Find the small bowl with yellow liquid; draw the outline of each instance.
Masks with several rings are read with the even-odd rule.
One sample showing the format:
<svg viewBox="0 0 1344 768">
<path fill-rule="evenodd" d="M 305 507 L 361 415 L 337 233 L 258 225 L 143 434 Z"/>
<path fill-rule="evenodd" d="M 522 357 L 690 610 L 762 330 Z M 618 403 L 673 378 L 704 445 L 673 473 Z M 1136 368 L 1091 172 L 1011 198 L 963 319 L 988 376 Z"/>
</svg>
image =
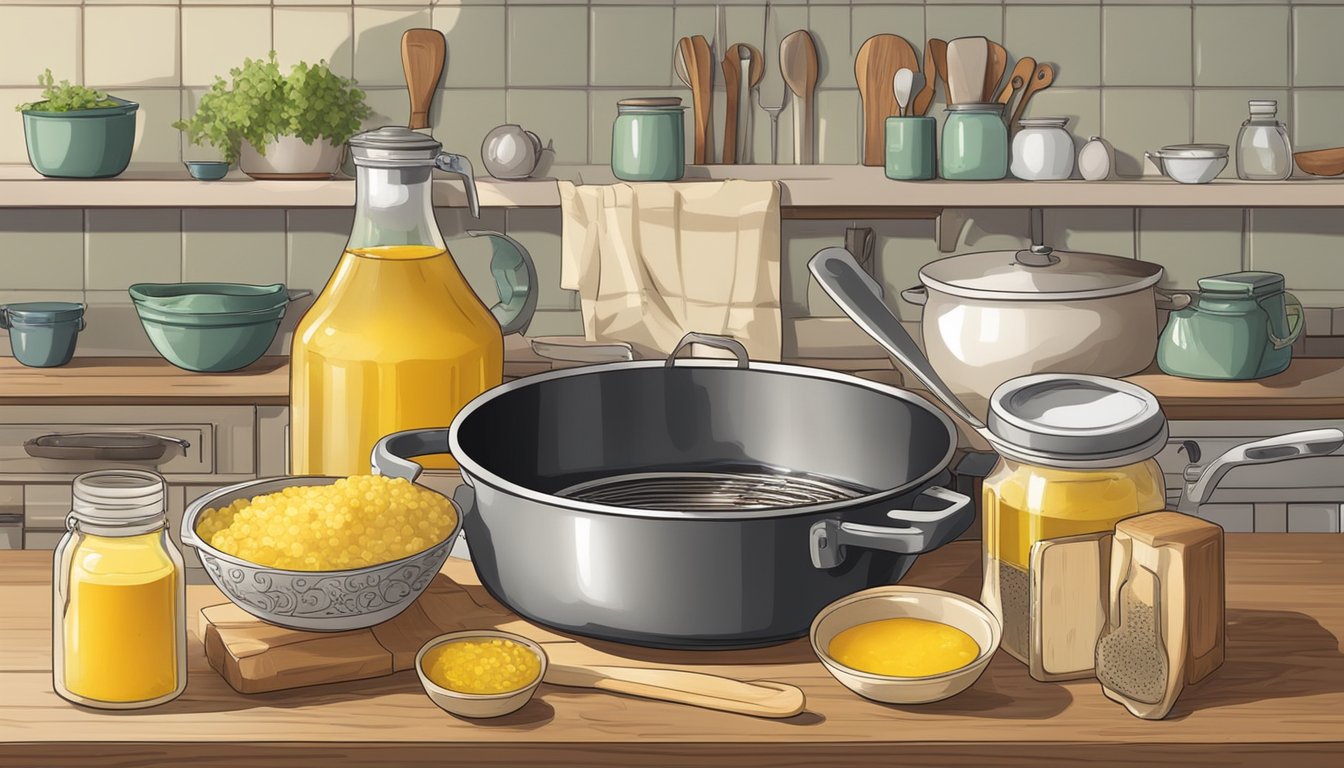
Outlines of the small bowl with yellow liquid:
<svg viewBox="0 0 1344 768">
<path fill-rule="evenodd" d="M 814 620 L 809 633 L 813 649 L 832 677 L 861 696 L 879 702 L 897 704 L 919 704 L 935 702 L 960 693 L 974 684 L 988 665 L 1001 640 L 1001 627 L 988 609 L 972 599 L 946 591 L 898 585 L 873 588 L 849 595 L 825 607 Z"/>
<path fill-rule="evenodd" d="M 449 633 L 433 638 L 422 647 L 416 657 L 416 671 L 429 698 L 442 709 L 452 714 L 469 718 L 494 718 L 512 713 L 526 705 L 542 681 L 548 664 L 546 652 L 534 641 L 512 633 L 486 630 Z"/>
</svg>

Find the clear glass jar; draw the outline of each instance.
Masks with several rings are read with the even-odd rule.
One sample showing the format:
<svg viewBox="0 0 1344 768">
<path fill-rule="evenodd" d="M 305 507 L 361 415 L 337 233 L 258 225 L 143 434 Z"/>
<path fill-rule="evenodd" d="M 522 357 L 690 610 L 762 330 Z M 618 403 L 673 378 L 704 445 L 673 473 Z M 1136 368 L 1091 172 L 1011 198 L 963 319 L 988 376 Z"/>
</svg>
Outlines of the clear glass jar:
<svg viewBox="0 0 1344 768">
<path fill-rule="evenodd" d="M 151 472 L 135 470 L 106 470 L 83 474 L 74 479 L 72 511 L 67 519 L 68 532 L 55 549 L 53 581 L 53 678 L 55 693 L 72 702 L 97 708 L 129 709 L 153 706 L 174 699 L 185 689 L 187 680 L 184 560 L 168 534 L 164 478 Z"/>
<path fill-rule="evenodd" d="M 1008 131 L 1003 119 L 1004 105 L 996 103 L 965 103 L 948 105 L 942 132 L 940 170 L 942 178 L 952 180 L 1001 180 L 1007 175 L 1009 162 Z"/>
<path fill-rule="evenodd" d="M 1293 169 L 1293 160 L 1290 140 L 1285 125 L 1276 119 L 1277 105 L 1276 100 L 1252 100 L 1248 102 L 1250 115 L 1239 131 L 1236 148 L 1236 161 L 1238 177 L 1244 180 L 1281 180 L 1289 177 Z"/>
</svg>

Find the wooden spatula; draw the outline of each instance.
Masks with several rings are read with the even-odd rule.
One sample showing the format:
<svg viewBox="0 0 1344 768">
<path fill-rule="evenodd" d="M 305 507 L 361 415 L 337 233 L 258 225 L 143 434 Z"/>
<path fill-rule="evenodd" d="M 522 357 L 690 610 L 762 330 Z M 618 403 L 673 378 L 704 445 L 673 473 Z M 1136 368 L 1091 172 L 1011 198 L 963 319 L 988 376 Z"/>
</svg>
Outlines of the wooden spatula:
<svg viewBox="0 0 1344 768">
<path fill-rule="evenodd" d="M 719 676 L 681 670 L 597 665 L 566 665 L 550 664 L 545 674 L 544 682 L 551 685 L 595 689 L 730 712 L 768 718 L 787 718 L 802 713 L 805 703 L 804 692 L 795 686 L 769 681 L 747 682 Z"/>
<path fill-rule="evenodd" d="M 795 164 L 811 164 L 814 160 L 813 116 L 815 91 L 819 73 L 818 57 L 815 42 L 807 30 L 796 30 L 781 40 L 779 62 L 782 76 L 791 93 L 795 96 L 794 118 Z"/>
<path fill-rule="evenodd" d="M 962 37 L 948 42 L 946 75 L 949 94 L 949 102 L 955 104 L 978 102 L 982 95 L 988 61 L 988 40 L 983 37 Z"/>
<path fill-rule="evenodd" d="M 401 39 L 401 51 L 404 73 L 409 92 L 410 116 L 408 127 L 414 130 L 429 128 L 429 112 L 446 60 L 446 42 L 442 33 L 436 29 L 415 28 L 406 30 Z"/>
<path fill-rule="evenodd" d="M 741 58 L 736 45 L 728 45 L 721 62 L 726 97 L 725 124 L 721 162 L 725 164 L 734 164 L 738 162 L 737 153 L 741 94 L 742 68 Z"/>
<path fill-rule="evenodd" d="M 910 107 L 910 114 L 916 116 L 922 116 L 926 114 L 935 94 L 936 82 L 939 77 L 937 70 L 934 52 L 931 45 L 926 45 L 924 56 L 924 81 L 920 91 L 915 96 Z"/>
<path fill-rule="evenodd" d="M 993 41 L 988 41 L 988 58 L 982 95 L 980 101 L 985 102 L 993 102 L 999 90 L 999 85 L 1007 68 L 1007 52 L 1001 44 Z"/>
<path fill-rule="evenodd" d="M 1006 105 L 1010 103 L 1015 93 L 1019 93 L 1025 86 L 1029 78 L 1034 75 L 1037 63 L 1033 57 L 1022 57 L 1016 64 L 1003 88 L 998 94 L 995 100 L 999 103 Z"/>
<path fill-rule="evenodd" d="M 901 69 L 908 69 L 914 72 L 920 72 L 919 60 L 912 46 L 902 37 L 892 34 L 879 34 L 871 37 L 860 47 L 855 63 L 855 75 L 861 98 L 863 113 L 864 139 L 862 163 L 868 166 L 880 166 L 884 164 L 885 146 L 885 118 L 900 113 L 892 87 L 894 74 Z"/>
<path fill-rule="evenodd" d="M 711 162 L 712 151 L 710 145 L 712 135 L 711 122 L 713 64 L 708 42 L 702 35 L 681 38 L 678 42 L 678 70 L 683 66 L 692 92 L 694 137 L 693 163 L 700 164 Z"/>
<path fill-rule="evenodd" d="M 1049 64 L 1038 64 L 1030 80 L 1026 83 L 1009 124 L 1009 131 L 1016 130 L 1029 101 L 1034 94 L 1049 87 L 1053 82 L 1055 74 L 1053 67 Z"/>
</svg>

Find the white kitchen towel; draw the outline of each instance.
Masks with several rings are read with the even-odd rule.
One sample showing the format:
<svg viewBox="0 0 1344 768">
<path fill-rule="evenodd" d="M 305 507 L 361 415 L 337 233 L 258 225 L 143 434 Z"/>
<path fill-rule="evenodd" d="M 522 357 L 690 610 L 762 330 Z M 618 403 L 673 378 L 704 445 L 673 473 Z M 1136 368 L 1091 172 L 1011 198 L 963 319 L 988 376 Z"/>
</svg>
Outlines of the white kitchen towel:
<svg viewBox="0 0 1344 768">
<path fill-rule="evenodd" d="M 593 342 L 626 342 L 642 357 L 666 357 L 688 331 L 733 337 L 744 345 L 753 359 L 777 361 L 781 354 L 780 273 L 780 196 L 777 182 L 731 181 L 589 185 L 559 184 L 563 216 L 561 288 L 579 292 L 586 339 Z"/>
</svg>

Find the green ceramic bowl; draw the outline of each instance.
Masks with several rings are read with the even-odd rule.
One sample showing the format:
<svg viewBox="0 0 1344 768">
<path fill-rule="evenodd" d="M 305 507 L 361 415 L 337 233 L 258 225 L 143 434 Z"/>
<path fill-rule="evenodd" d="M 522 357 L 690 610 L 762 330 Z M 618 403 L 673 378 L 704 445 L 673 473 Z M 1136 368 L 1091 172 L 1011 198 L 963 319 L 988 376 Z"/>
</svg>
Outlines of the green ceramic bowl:
<svg viewBox="0 0 1344 768">
<path fill-rule="evenodd" d="M 253 363 L 262 356 L 275 338 L 286 309 L 285 304 L 275 308 L 232 313 L 187 314 L 160 311 L 137 302 L 136 309 L 146 333 L 156 350 L 174 366 L 194 372 L 225 372 L 241 369 Z"/>
<path fill-rule="evenodd" d="M 62 178 L 100 178 L 116 176 L 126 169 L 134 149 L 137 103 L 111 97 L 117 106 L 64 112 L 23 111 L 22 116 L 27 151 L 31 165 L 44 176 Z"/>
<path fill-rule="evenodd" d="M 272 310 L 285 305 L 290 299 L 284 284 L 258 285 L 235 283 L 218 283 L 199 282 L 160 284 L 144 283 L 130 286 L 129 294 L 137 305 L 165 312 L 195 315 Z"/>
<path fill-rule="evenodd" d="M 212 181 L 224 178 L 230 169 L 230 164 L 222 161 L 186 161 L 185 164 L 192 178 L 203 181 Z"/>
</svg>

